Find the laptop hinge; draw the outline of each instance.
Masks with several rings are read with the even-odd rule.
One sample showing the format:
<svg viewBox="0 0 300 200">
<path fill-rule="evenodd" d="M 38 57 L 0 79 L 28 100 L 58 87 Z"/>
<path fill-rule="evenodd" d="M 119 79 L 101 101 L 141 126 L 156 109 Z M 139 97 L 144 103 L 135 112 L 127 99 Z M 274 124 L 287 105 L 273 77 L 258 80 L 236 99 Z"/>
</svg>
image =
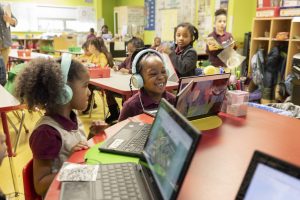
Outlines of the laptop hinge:
<svg viewBox="0 0 300 200">
<path fill-rule="evenodd" d="M 148 192 L 151 197 L 151 199 L 159 199 L 157 200 L 163 199 L 159 190 L 155 182 L 154 178 L 151 174 L 150 170 L 146 167 L 140 162 L 138 166 L 138 170 L 141 174 L 143 178 L 142 179 L 144 183 L 145 187 L 146 188 Z"/>
</svg>

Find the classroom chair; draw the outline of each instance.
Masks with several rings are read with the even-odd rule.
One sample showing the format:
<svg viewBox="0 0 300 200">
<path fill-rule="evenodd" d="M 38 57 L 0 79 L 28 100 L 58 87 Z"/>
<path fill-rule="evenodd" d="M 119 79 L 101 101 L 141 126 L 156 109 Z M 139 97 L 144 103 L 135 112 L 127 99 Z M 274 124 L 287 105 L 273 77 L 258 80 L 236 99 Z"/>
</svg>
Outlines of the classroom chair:
<svg viewBox="0 0 300 200">
<path fill-rule="evenodd" d="M 42 200 L 41 196 L 37 195 L 34 189 L 33 176 L 33 159 L 31 159 L 25 166 L 23 169 L 22 174 L 23 178 L 24 192 L 25 200 Z"/>
</svg>

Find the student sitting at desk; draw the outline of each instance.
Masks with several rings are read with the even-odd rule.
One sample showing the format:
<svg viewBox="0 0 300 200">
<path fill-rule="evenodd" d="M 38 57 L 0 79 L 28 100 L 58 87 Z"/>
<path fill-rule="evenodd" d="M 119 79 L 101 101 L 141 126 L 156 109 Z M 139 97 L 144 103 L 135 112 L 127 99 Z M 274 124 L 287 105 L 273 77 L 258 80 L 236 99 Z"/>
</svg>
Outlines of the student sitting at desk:
<svg viewBox="0 0 300 200">
<path fill-rule="evenodd" d="M 165 52 L 163 53 L 169 54 L 170 59 L 172 62 L 177 73 L 178 77 L 182 77 L 191 76 L 195 75 L 196 64 L 198 58 L 196 50 L 193 47 L 193 42 L 198 39 L 198 31 L 192 24 L 188 23 L 180 23 L 175 29 L 174 37 L 175 41 L 175 49 L 173 49 L 168 45 L 162 45 L 157 49 L 161 52 Z"/>
<path fill-rule="evenodd" d="M 140 88 L 140 91 L 127 100 L 124 104 L 120 114 L 119 121 L 121 121 L 133 116 L 140 114 L 147 110 L 157 109 L 160 101 L 162 97 L 169 101 L 171 104 L 175 104 L 175 96 L 165 90 L 168 77 L 166 70 L 164 61 L 161 55 L 156 51 L 151 49 L 147 49 L 141 51 L 134 56 L 132 66 L 133 76 L 131 82 L 135 87 Z"/>
<path fill-rule="evenodd" d="M 92 55 L 93 54 L 89 51 L 88 47 L 89 49 L 89 41 L 86 41 L 82 46 L 83 51 L 84 49 L 84 54 L 80 55 L 77 59 L 79 61 L 83 63 L 87 62 L 90 58 Z"/>
<path fill-rule="evenodd" d="M 111 55 L 108 51 L 106 47 L 102 38 L 94 38 L 96 39 L 89 40 L 89 45 L 88 49 L 91 54 L 92 52 L 92 54 L 87 61 L 88 63 L 92 63 L 97 65 L 103 68 L 103 67 L 110 66 L 108 67 L 113 67 L 113 60 Z M 90 95 L 87 108 L 81 113 L 86 114 L 88 113 L 90 109 L 91 101 L 94 95 L 91 95 Z M 92 94 L 93 94 L 93 92 L 96 88 L 95 86 L 89 85 L 89 89 L 90 89 Z M 94 104 L 94 108 L 98 107 L 96 106 L 98 105 Z"/>
<path fill-rule="evenodd" d="M 141 49 L 144 47 L 144 43 L 143 40 L 137 37 L 134 37 L 128 41 L 127 48 L 128 55 L 126 59 L 117 67 L 119 68 L 114 67 L 114 70 L 117 71 L 117 70 L 125 74 L 131 73 L 131 69 L 132 55 L 137 49 Z M 119 118 L 120 111 L 119 107 L 115 98 L 117 96 L 114 92 L 108 91 L 106 91 L 106 99 L 108 106 L 110 114 L 110 116 L 105 119 L 105 122 L 109 124 L 111 124 Z"/>
<path fill-rule="evenodd" d="M 160 47 L 161 43 L 161 38 L 159 37 L 155 37 L 154 40 L 153 45 L 149 48 L 156 50 Z"/>
<path fill-rule="evenodd" d="M 86 136 L 82 124 L 76 114 L 73 110 L 82 110 L 86 108 L 88 102 L 88 98 L 91 94 L 88 88 L 89 80 L 89 74 L 86 68 L 79 62 L 63 56 L 61 63 L 52 59 L 39 58 L 32 60 L 18 76 L 16 82 L 16 94 L 22 103 L 26 103 L 29 110 L 33 110 L 37 107 L 46 111 L 44 116 L 38 121 L 30 137 L 29 142 L 33 157 L 33 175 L 35 192 L 41 196 L 45 195 L 51 183 L 64 162 L 73 152 L 89 148 L 87 142 Z M 105 122 L 99 122 L 92 124 L 92 128 L 93 132 L 101 130 L 105 126 Z"/>
<path fill-rule="evenodd" d="M 128 41 L 127 46 L 127 53 L 128 55 L 124 61 L 118 66 L 118 70 L 123 73 L 131 73 L 131 69 L 132 55 L 137 49 L 141 49 L 145 47 L 143 40 L 137 37 L 134 37 Z M 116 68 L 113 69 L 117 70 Z"/>
<path fill-rule="evenodd" d="M 0 167 L 1 165 L 3 160 L 7 155 L 7 147 L 5 142 L 6 140 L 6 138 L 4 134 L 0 133 Z M 1 189 L 0 187 L 0 200 L 5 200 L 6 198 Z"/>
</svg>

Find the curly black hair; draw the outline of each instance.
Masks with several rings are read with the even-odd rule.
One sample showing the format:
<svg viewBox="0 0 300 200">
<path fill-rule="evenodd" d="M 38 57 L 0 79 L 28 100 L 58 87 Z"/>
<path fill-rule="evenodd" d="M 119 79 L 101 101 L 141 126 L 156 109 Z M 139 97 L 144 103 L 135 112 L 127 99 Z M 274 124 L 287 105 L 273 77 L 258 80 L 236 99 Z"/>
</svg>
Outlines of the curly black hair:
<svg viewBox="0 0 300 200">
<path fill-rule="evenodd" d="M 43 109 L 50 110 L 54 110 L 57 108 L 59 96 L 65 83 L 64 82 L 60 64 L 61 59 L 57 60 L 44 58 L 37 58 L 28 63 L 24 69 L 19 73 L 16 79 L 15 95 L 22 103 L 26 103 L 29 110 L 33 110 L 37 107 Z M 86 68 L 79 62 L 75 60 L 72 60 L 68 75 L 68 81 L 72 82 L 72 81 L 76 79 L 80 79 L 82 73 L 86 72 Z"/>
</svg>

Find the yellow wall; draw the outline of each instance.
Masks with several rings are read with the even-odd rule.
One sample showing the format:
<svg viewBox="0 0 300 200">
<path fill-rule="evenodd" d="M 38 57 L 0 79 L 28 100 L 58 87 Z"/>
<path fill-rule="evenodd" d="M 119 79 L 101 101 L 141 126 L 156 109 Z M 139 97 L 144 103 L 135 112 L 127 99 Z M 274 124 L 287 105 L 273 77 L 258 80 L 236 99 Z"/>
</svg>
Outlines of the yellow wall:
<svg viewBox="0 0 300 200">
<path fill-rule="evenodd" d="M 256 7 L 256 1 L 251 0 L 251 1 L 231 0 L 230 1 L 230 8 L 228 12 L 229 15 L 228 20 L 230 20 L 232 15 L 232 20 L 233 24 L 232 25 L 232 33 L 234 38 L 239 42 L 243 42 L 244 40 L 244 33 L 249 32 L 251 31 L 253 18 L 255 17 Z"/>
<path fill-rule="evenodd" d="M 86 3 L 85 0 L 3 0 L 6 2 L 11 2 L 11 3 L 15 2 L 26 3 L 26 2 L 31 3 L 41 4 L 56 5 L 74 6 L 93 6 L 93 3 Z M 103 0 L 94 0 L 94 2 L 101 1 Z"/>
</svg>

